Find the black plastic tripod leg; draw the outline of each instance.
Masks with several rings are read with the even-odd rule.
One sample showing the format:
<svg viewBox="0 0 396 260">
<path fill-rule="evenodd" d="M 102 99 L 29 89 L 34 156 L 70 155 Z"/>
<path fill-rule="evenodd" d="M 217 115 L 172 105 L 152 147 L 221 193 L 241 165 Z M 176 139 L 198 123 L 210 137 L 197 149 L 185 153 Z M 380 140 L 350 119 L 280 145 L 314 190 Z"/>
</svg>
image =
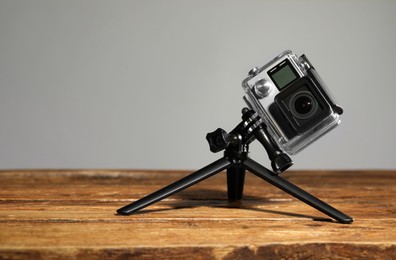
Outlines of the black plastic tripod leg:
<svg viewBox="0 0 396 260">
<path fill-rule="evenodd" d="M 237 164 L 233 165 L 227 169 L 227 182 L 228 196 L 228 200 L 231 201 L 242 200 L 243 196 L 243 192 L 245 176 L 245 171 L 244 167 L 240 164 Z"/>
<path fill-rule="evenodd" d="M 349 223 L 353 222 L 353 219 L 329 205 L 310 194 L 279 176 L 273 173 L 264 167 L 248 157 L 243 163 L 247 170 L 248 170 L 257 176 L 288 193 L 293 196 L 311 206 L 331 217 L 342 223 Z"/>
<path fill-rule="evenodd" d="M 224 157 L 220 159 L 191 174 L 163 188 L 132 203 L 117 210 L 117 213 L 124 215 L 129 215 L 137 211 L 174 194 L 187 188 L 226 169 L 231 163 L 227 158 Z"/>
</svg>

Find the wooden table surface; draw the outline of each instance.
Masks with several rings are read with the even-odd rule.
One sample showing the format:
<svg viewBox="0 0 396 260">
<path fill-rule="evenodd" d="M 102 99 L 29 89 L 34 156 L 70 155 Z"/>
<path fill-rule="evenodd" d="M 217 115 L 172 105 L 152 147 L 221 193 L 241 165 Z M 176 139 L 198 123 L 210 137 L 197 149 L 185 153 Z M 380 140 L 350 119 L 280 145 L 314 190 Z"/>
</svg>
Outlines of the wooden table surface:
<svg viewBox="0 0 396 260">
<path fill-rule="evenodd" d="M 283 174 L 286 179 L 354 218 L 353 224 L 342 224 L 332 221 L 325 215 L 249 173 L 246 174 L 245 195 L 242 203 L 227 203 L 225 174 L 221 173 L 130 216 L 122 216 L 115 214 L 117 209 L 189 174 L 189 172 L 175 171 L 60 170 L 33 170 L 15 171 L 0 171 L 0 259 L 134 259 L 282 259 L 322 259 L 326 258 L 345 259 L 396 259 L 396 171 L 290 171 Z"/>
</svg>

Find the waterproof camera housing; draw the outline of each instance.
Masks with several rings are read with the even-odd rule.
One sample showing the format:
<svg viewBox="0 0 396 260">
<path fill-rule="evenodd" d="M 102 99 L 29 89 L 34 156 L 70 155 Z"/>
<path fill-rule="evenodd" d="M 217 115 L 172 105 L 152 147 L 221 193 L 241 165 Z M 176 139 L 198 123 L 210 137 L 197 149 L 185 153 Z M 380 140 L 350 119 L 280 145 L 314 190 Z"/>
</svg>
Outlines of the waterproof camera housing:
<svg viewBox="0 0 396 260">
<path fill-rule="evenodd" d="M 284 152 L 291 154 L 295 154 L 332 129 L 337 126 L 340 122 L 339 116 L 343 113 L 343 109 L 335 103 L 334 99 L 321 78 L 305 55 L 298 56 L 288 49 L 266 64 L 260 67 L 256 67 L 249 72 L 249 76 L 242 81 L 242 86 L 246 94 L 243 99 L 251 109 L 258 113 L 267 126 L 268 133 Z"/>
</svg>

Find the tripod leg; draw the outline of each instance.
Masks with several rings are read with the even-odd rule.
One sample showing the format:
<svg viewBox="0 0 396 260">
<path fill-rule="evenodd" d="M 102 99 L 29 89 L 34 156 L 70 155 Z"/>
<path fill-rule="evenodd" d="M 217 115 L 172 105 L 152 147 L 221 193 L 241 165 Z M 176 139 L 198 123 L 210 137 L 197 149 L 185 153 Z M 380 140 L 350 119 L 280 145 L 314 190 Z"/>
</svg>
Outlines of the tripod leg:
<svg viewBox="0 0 396 260">
<path fill-rule="evenodd" d="M 227 169 L 227 182 L 228 196 L 228 200 L 231 201 L 242 200 L 243 196 L 243 192 L 245 176 L 245 170 L 243 166 L 239 164 L 235 164 L 237 165 L 233 165 Z"/>
<path fill-rule="evenodd" d="M 353 219 L 329 205 L 310 194 L 279 176 L 273 173 L 264 167 L 248 157 L 243 163 L 247 170 L 248 170 L 257 176 L 286 192 L 307 204 L 313 207 L 331 217 L 342 223 L 349 223 L 353 222 Z"/>
<path fill-rule="evenodd" d="M 129 215 L 137 211 L 174 194 L 187 188 L 207 178 L 208 178 L 225 169 L 231 164 L 228 159 L 224 157 L 220 159 L 191 174 L 161 189 L 136 201 L 117 210 L 117 213 L 124 215 Z"/>
</svg>

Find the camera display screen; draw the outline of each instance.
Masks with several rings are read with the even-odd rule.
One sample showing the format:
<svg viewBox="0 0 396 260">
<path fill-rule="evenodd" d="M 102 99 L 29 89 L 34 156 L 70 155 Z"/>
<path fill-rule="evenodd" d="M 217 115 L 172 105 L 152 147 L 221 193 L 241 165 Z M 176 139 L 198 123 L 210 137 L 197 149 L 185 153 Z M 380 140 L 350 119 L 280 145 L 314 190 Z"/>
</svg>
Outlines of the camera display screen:
<svg viewBox="0 0 396 260">
<path fill-rule="evenodd" d="M 269 75 L 274 82 L 278 88 L 280 90 L 281 90 L 286 86 L 288 85 L 296 79 L 298 78 L 297 74 L 291 65 L 288 60 L 285 60 L 268 72 Z"/>
</svg>

